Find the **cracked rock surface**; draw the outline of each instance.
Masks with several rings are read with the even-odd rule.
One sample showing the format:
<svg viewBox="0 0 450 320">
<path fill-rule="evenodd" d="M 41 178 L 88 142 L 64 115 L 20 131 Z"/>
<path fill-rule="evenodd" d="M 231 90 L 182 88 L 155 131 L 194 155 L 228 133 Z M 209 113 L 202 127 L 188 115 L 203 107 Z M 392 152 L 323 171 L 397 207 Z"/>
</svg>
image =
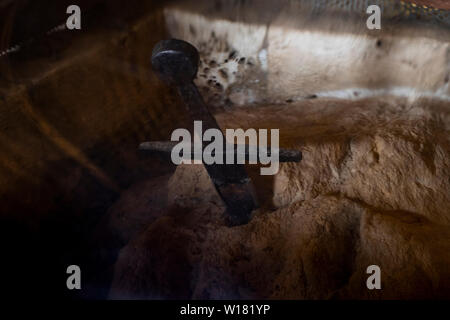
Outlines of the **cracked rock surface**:
<svg viewBox="0 0 450 320">
<path fill-rule="evenodd" d="M 450 193 L 450 156 L 449 113 L 445 103 L 423 99 L 412 101 L 391 97 L 353 101 L 319 99 L 284 105 L 261 107 L 256 114 L 252 108 L 225 112 L 217 115 L 221 127 L 280 128 L 281 147 L 299 148 L 305 157 L 301 163 L 282 163 L 279 173 L 272 177 L 261 177 L 251 165 L 248 169 L 262 203 L 249 224 L 231 228 L 226 226 L 223 215 L 224 209 L 202 165 L 183 165 L 178 167 L 173 175 L 160 181 L 157 188 L 167 188 L 168 200 L 166 205 L 151 222 L 141 224 L 120 253 L 115 268 L 110 298 L 252 299 L 257 298 L 296 299 L 410 299 L 450 297 Z M 367 270 L 372 264 L 381 268 L 381 290 L 367 290 Z M 145 188 L 138 190 L 131 189 L 134 198 L 147 198 L 155 189 Z M 124 198 L 109 211 L 113 218 L 123 206 Z"/>
</svg>

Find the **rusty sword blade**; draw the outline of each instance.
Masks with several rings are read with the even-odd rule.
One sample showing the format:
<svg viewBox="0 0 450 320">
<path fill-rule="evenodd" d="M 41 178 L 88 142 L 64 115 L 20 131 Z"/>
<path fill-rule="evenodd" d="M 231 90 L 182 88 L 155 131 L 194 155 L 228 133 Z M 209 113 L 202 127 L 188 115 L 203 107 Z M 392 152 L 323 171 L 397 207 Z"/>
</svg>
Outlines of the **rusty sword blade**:
<svg viewBox="0 0 450 320">
<path fill-rule="evenodd" d="M 163 40 L 156 45 L 152 53 L 152 64 L 153 68 L 165 82 L 171 85 L 175 85 L 184 101 L 191 118 L 197 121 L 202 121 L 205 129 L 215 128 L 220 129 L 215 119 L 209 111 L 193 81 L 196 75 L 198 67 L 199 55 L 197 49 L 190 44 L 184 41 L 172 39 L 173 40 Z M 254 195 L 253 186 L 242 164 L 224 165 L 212 164 L 214 165 L 204 165 L 213 182 L 218 193 L 224 202 L 226 206 L 230 224 L 237 225 L 248 223 L 251 218 L 252 211 L 258 206 Z"/>
</svg>

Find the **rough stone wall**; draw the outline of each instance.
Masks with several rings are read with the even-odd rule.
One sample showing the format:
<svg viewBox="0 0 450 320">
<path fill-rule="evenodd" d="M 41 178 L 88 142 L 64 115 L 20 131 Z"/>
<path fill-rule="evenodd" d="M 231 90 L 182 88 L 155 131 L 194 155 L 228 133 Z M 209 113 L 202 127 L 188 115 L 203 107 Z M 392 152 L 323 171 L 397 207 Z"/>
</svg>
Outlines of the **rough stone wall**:
<svg viewBox="0 0 450 320">
<path fill-rule="evenodd" d="M 399 299 L 448 298 L 450 293 L 450 274 L 447 266 L 450 261 L 450 195 L 450 166 L 449 113 L 448 104 L 425 99 L 411 103 L 406 99 L 386 97 L 351 102 L 332 99 L 317 99 L 280 106 L 261 107 L 256 114 L 251 107 L 218 114 L 219 123 L 226 128 L 280 128 L 281 146 L 302 149 L 303 161 L 297 164 L 282 164 L 279 174 L 262 178 L 257 167 L 249 165 L 248 170 L 256 186 L 261 205 L 248 225 L 230 228 L 224 225 L 223 206 L 203 167 L 199 165 L 182 165 L 171 178 L 165 178 L 168 195 L 167 207 L 149 224 L 142 224 L 134 237 L 129 237 L 129 244 L 120 252 L 110 293 L 110 298 L 201 298 L 224 299 L 228 298 L 325 299 Z M 382 290 L 368 290 L 366 268 L 371 265 L 379 265 L 382 273 Z M 147 197 L 153 191 L 144 189 L 137 197 Z M 116 209 L 112 206 L 109 215 L 116 216 Z M 124 215 L 134 216 L 133 208 Z M 123 227 L 111 226 L 117 230 Z"/>
</svg>

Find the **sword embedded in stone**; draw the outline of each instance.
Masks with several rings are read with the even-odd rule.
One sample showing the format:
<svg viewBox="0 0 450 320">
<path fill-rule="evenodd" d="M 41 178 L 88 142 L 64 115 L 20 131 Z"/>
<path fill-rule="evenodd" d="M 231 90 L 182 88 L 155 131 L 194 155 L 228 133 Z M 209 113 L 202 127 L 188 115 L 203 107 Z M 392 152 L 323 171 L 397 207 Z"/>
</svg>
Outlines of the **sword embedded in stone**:
<svg viewBox="0 0 450 320">
<path fill-rule="evenodd" d="M 154 46 L 151 59 L 153 70 L 157 72 L 160 78 L 170 85 L 174 85 L 183 99 L 190 115 L 194 121 L 201 121 L 205 129 L 220 129 L 219 125 L 208 109 L 193 81 L 197 73 L 199 58 L 199 54 L 196 48 L 187 42 L 180 40 L 172 39 L 161 41 Z M 252 182 L 247 173 L 243 164 L 204 164 L 207 171 L 219 195 L 225 203 L 230 225 L 239 225 L 247 223 L 251 220 L 251 213 L 258 206 Z M 169 153 L 177 143 L 171 142 L 146 142 L 139 145 L 141 150 Z M 296 150 L 290 150 L 278 149 L 280 162 L 292 161 L 298 163 L 301 159 L 301 152 Z M 182 156 L 192 156 L 192 159 L 201 159 L 201 155 L 192 154 Z M 249 154 L 251 147 L 244 147 L 246 159 Z M 224 148 L 224 153 L 228 152 Z"/>
</svg>

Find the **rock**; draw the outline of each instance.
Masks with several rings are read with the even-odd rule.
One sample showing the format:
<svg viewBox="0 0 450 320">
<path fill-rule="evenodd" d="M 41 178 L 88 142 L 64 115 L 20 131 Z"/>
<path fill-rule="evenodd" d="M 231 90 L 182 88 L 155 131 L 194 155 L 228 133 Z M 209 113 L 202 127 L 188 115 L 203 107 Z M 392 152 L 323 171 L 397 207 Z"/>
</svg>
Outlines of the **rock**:
<svg viewBox="0 0 450 320">
<path fill-rule="evenodd" d="M 171 36 L 189 41 L 199 48 L 202 64 L 196 82 L 209 104 L 216 107 L 227 106 L 229 101 L 235 106 L 268 103 L 281 103 L 287 100 L 300 100 L 315 96 L 348 98 L 378 96 L 388 94 L 403 96 L 424 95 L 448 100 L 450 93 L 447 79 L 450 71 L 448 28 L 437 28 L 432 24 L 418 24 L 410 15 L 415 9 L 411 7 L 398 9 L 386 1 L 381 33 L 369 30 L 365 25 L 366 11 L 348 13 L 338 10 L 339 5 L 330 4 L 324 12 L 317 14 L 314 1 L 260 1 L 246 1 L 238 6 L 222 1 L 189 1 L 177 2 L 167 7 L 164 12 L 168 30 Z M 229 70 L 226 80 L 220 74 L 223 67 Z M 422 19 L 431 18 L 432 13 L 421 14 Z M 398 23 L 401 16 L 410 17 Z M 235 58 L 228 59 L 232 52 Z"/>
<path fill-rule="evenodd" d="M 119 254 L 110 293 L 111 298 L 230 299 L 399 299 L 450 298 L 450 192 L 450 135 L 448 30 L 424 24 L 419 27 L 411 20 L 391 24 L 388 16 L 384 21 L 382 36 L 367 30 L 359 17 L 347 17 L 344 24 L 341 16 L 315 15 L 307 8 L 280 1 L 258 17 L 248 1 L 239 7 L 240 18 L 236 18 L 236 6 L 224 5 L 223 1 L 209 2 L 189 1 L 168 6 L 164 12 L 169 34 L 190 41 L 200 49 L 201 63 L 196 81 L 209 105 L 217 108 L 212 109 L 221 128 L 276 128 L 280 130 L 280 146 L 302 150 L 303 160 L 299 163 L 283 163 L 275 176 L 261 177 L 255 167 L 247 166 L 261 204 L 250 224 L 230 228 L 225 225 L 223 206 L 203 166 L 180 165 L 172 177 L 159 185 L 167 185 L 168 202 L 151 221 L 132 237 Z M 377 265 L 381 271 L 381 290 L 369 290 L 367 267 Z M 258 1 L 262 8 L 270 2 Z"/>
<path fill-rule="evenodd" d="M 348 286 L 344 287 L 337 296 L 341 298 L 346 297 L 394 299 L 448 299 L 450 295 L 450 271 L 448 267 L 450 260 L 450 231 L 448 227 L 439 225 L 410 212 L 394 211 L 372 211 L 362 217 L 360 228 L 360 247 L 358 256 L 356 260 L 356 271 L 349 280 Z M 382 291 L 375 290 L 371 291 L 366 290 L 363 284 L 368 276 L 364 271 L 366 267 L 371 264 L 379 265 L 382 271 Z"/>
<path fill-rule="evenodd" d="M 167 185 L 169 176 L 163 176 L 151 179 L 135 184 L 121 194 L 121 196 L 109 210 L 103 222 L 99 223 L 97 234 L 102 235 L 106 234 L 111 237 L 104 242 L 116 241 L 121 244 L 126 244 L 144 230 L 156 219 L 165 214 L 169 205 L 167 199 L 168 188 Z"/>
<path fill-rule="evenodd" d="M 405 212 L 376 212 L 348 199 L 331 196 L 320 196 L 315 199 L 297 203 L 275 212 L 260 214 L 246 226 L 228 228 L 216 223 L 205 217 L 206 210 L 183 211 L 178 215 L 159 219 L 140 237 L 131 243 L 122 251 L 116 270 L 111 297 L 205 299 L 293 299 L 360 298 L 387 299 L 439 297 L 448 297 L 450 273 L 447 267 L 449 260 L 450 234 L 448 228 L 441 227 L 413 214 Z M 366 268 L 374 264 L 380 266 L 382 273 L 382 291 L 368 290 L 366 286 Z"/>
<path fill-rule="evenodd" d="M 304 157 L 301 163 L 283 163 L 277 175 L 264 180 L 256 174 L 259 170 L 248 168 L 260 197 L 272 199 L 272 205 L 265 205 L 254 212 L 254 217 L 248 225 L 226 228 L 223 217 L 224 209 L 204 168 L 198 165 L 180 165 L 168 182 L 169 208 L 121 251 L 116 265 L 110 297 L 205 299 L 382 299 L 450 298 L 450 273 L 448 269 L 450 242 L 449 216 L 450 164 L 449 113 L 447 104 L 425 99 L 412 101 L 391 97 L 356 101 L 318 99 L 282 105 L 261 107 L 256 114 L 251 107 L 227 111 L 217 115 L 218 122 L 225 128 L 280 128 L 281 146 L 301 149 Z M 374 264 L 381 268 L 381 290 L 369 290 L 366 285 L 367 268 Z"/>
<path fill-rule="evenodd" d="M 220 206 L 224 207 L 223 203 L 214 186 L 204 166 L 195 164 L 183 164 L 177 167 L 176 172 L 170 179 L 168 185 L 168 200 L 169 204 L 184 207 L 191 207 L 199 206 L 211 203 L 219 207 Z"/>
<path fill-rule="evenodd" d="M 350 198 L 359 200 L 383 210 L 403 210 L 417 213 L 434 222 L 445 225 L 450 225 L 449 205 L 450 201 L 450 157 L 448 136 L 442 134 L 433 122 L 400 123 L 395 124 L 395 132 L 390 132 L 388 127 L 381 127 L 366 133 L 361 132 L 358 136 L 342 137 L 338 140 L 307 143 L 304 147 L 307 151 L 303 163 L 283 165 L 280 173 L 275 179 L 275 204 L 282 206 L 297 201 L 313 198 L 319 194 L 330 193 L 338 193 Z"/>
</svg>

